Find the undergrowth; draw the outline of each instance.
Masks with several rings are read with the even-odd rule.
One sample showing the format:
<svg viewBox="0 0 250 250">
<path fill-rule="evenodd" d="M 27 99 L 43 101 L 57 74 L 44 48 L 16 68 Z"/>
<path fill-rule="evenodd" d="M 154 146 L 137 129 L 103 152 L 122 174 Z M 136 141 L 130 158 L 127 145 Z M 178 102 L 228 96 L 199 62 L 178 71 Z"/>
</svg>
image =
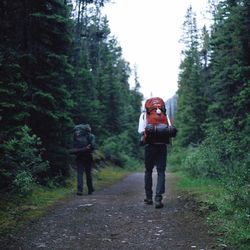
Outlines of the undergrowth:
<svg viewBox="0 0 250 250">
<path fill-rule="evenodd" d="M 232 205 L 232 197 L 230 193 L 220 181 L 206 178 L 196 178 L 190 177 L 187 173 L 183 172 L 176 172 L 177 175 L 181 177 L 178 183 L 178 187 L 179 189 L 192 195 L 201 205 L 200 209 L 206 214 L 207 218 L 207 222 L 210 226 L 217 237 L 218 243 L 224 246 L 229 244 L 233 249 L 242 250 L 249 250 L 250 238 L 249 216 L 247 210 L 248 209 L 241 209 Z"/>
</svg>

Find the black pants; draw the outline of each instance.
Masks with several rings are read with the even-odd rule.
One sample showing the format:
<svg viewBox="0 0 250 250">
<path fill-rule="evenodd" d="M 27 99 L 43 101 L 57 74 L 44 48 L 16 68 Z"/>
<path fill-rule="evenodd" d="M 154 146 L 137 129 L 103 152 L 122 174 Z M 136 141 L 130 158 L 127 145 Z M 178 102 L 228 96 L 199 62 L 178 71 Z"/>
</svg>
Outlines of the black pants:
<svg viewBox="0 0 250 250">
<path fill-rule="evenodd" d="M 146 197 L 150 199 L 152 199 L 153 192 L 152 187 L 153 183 L 152 178 L 152 174 L 154 166 L 156 166 L 158 176 L 157 179 L 156 191 L 155 196 L 155 200 L 162 200 L 162 195 L 165 191 L 165 172 L 166 168 L 167 152 L 167 146 L 164 144 L 150 144 L 145 146 L 145 180 L 145 189 Z"/>
<path fill-rule="evenodd" d="M 77 191 L 79 192 L 83 192 L 83 173 L 85 172 L 86 177 L 86 181 L 88 189 L 88 192 L 92 192 L 93 190 L 92 175 L 92 171 L 93 161 L 92 157 L 85 157 L 87 158 L 83 158 L 77 159 L 76 163 L 77 167 Z"/>
</svg>

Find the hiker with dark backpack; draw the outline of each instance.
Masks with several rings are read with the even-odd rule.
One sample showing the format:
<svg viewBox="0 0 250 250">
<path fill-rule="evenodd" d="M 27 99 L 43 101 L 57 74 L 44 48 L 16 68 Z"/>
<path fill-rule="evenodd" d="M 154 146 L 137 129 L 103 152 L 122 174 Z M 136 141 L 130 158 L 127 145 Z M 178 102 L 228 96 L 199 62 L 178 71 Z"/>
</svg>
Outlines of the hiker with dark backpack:
<svg viewBox="0 0 250 250">
<path fill-rule="evenodd" d="M 171 137 L 175 136 L 177 131 L 174 126 L 172 126 L 166 112 L 165 103 L 161 98 L 157 97 L 149 98 L 145 103 L 145 111 L 141 115 L 139 121 L 138 131 L 142 136 L 142 141 L 145 146 L 145 173 L 144 177 L 145 191 L 146 197 L 144 200 L 145 203 L 149 205 L 153 204 L 153 195 L 152 184 L 153 186 L 152 173 L 155 165 L 156 167 L 158 176 L 155 194 L 155 208 L 162 208 L 163 206 L 162 200 L 165 189 L 165 175 L 167 155 L 167 145 L 169 142 Z"/>
<path fill-rule="evenodd" d="M 95 137 L 91 132 L 91 128 L 89 124 L 79 124 L 74 127 L 74 146 L 72 150 L 71 151 L 72 154 L 75 154 L 76 158 L 77 174 L 77 195 L 83 195 L 83 174 L 85 171 L 87 185 L 88 189 L 88 193 L 89 195 L 93 193 L 94 191 L 92 179 L 93 158 L 92 154 L 95 148 Z"/>
</svg>

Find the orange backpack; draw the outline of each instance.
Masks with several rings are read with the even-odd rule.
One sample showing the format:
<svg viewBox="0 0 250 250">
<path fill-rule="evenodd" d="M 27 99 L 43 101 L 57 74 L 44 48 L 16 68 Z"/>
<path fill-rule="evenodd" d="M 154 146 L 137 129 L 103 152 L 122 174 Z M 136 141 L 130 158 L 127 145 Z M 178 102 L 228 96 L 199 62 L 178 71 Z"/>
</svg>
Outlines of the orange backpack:
<svg viewBox="0 0 250 250">
<path fill-rule="evenodd" d="M 168 129 L 170 124 L 169 123 L 167 118 L 165 105 L 164 101 L 160 98 L 158 97 L 154 97 L 149 99 L 145 102 L 146 116 L 146 125 L 144 133 L 144 143 L 149 144 L 153 144 L 162 143 L 166 144 L 169 143 L 169 131 Z"/>
<path fill-rule="evenodd" d="M 152 125 L 161 124 L 168 124 L 166 113 L 165 103 L 164 102 L 161 98 L 157 97 L 155 97 L 147 100 L 145 104 L 146 114 L 146 124 L 154 124 Z"/>
</svg>

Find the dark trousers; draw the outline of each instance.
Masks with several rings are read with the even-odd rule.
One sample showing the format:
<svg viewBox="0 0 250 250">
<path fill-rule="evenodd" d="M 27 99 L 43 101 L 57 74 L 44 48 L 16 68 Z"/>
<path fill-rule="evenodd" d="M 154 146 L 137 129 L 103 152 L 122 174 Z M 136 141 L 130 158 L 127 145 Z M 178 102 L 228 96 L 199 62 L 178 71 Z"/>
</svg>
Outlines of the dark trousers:
<svg viewBox="0 0 250 250">
<path fill-rule="evenodd" d="M 162 200 L 162 195 L 165 191 L 165 172 L 166 168 L 167 152 L 167 146 L 164 144 L 150 144 L 145 146 L 145 175 L 144 179 L 145 183 L 145 189 L 146 197 L 150 199 L 152 199 L 153 192 L 152 187 L 153 183 L 152 178 L 152 174 L 154 166 L 156 166 L 158 176 L 157 179 L 156 191 L 155 196 L 155 200 Z"/>
<path fill-rule="evenodd" d="M 83 192 L 83 175 L 85 171 L 86 179 L 87 186 L 88 188 L 88 192 L 92 192 L 93 191 L 92 174 L 92 167 L 93 163 L 92 159 L 79 159 L 76 161 L 77 169 L 77 191 L 79 192 Z"/>
</svg>

